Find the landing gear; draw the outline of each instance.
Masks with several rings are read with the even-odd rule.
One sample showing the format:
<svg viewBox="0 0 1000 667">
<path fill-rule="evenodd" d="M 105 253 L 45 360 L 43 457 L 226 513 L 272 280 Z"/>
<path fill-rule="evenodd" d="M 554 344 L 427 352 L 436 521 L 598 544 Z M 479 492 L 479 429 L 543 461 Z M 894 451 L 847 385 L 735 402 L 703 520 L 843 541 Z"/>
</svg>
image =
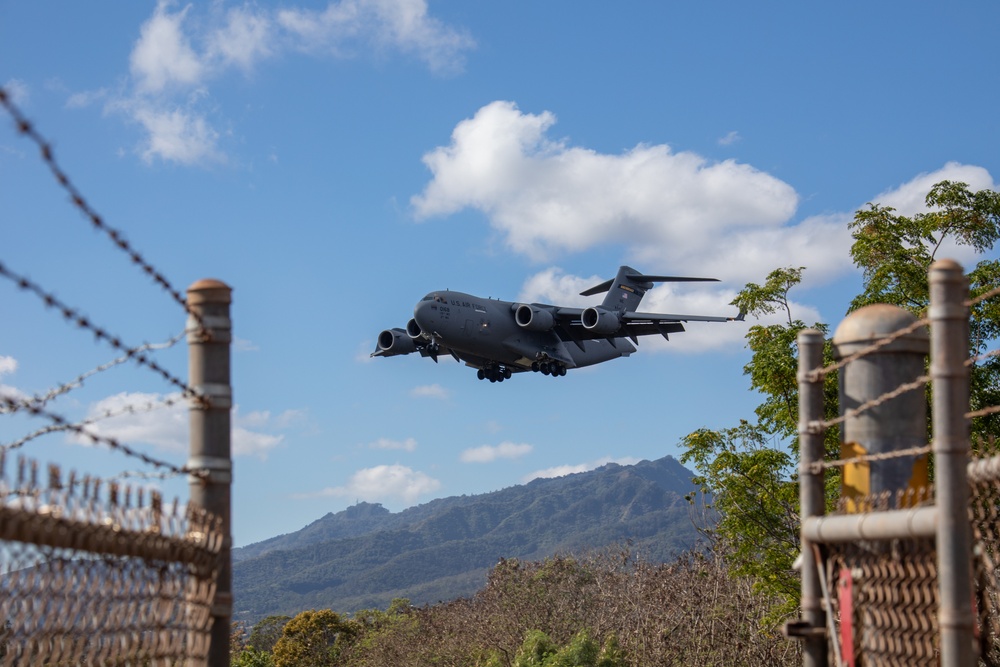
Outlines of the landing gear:
<svg viewBox="0 0 1000 667">
<path fill-rule="evenodd" d="M 554 377 L 558 377 L 566 375 L 566 367 L 560 362 L 548 359 L 533 362 L 531 366 L 532 371 L 536 372 L 540 372 L 544 375 L 549 375 Z"/>
<path fill-rule="evenodd" d="M 512 372 L 508 367 L 496 364 L 487 366 L 478 370 L 477 377 L 481 380 L 487 379 L 492 383 L 501 382 L 511 377 Z"/>
</svg>

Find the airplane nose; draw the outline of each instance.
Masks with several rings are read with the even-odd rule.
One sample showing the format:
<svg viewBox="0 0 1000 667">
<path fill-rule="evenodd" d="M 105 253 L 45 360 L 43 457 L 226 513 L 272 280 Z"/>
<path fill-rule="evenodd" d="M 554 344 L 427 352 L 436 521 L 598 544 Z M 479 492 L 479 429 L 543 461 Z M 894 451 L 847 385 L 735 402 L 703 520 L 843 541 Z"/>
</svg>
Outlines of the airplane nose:
<svg viewBox="0 0 1000 667">
<path fill-rule="evenodd" d="M 418 303 L 414 309 L 414 319 L 423 331 L 428 332 L 434 331 L 436 327 L 437 313 L 435 302 L 426 300 Z"/>
</svg>

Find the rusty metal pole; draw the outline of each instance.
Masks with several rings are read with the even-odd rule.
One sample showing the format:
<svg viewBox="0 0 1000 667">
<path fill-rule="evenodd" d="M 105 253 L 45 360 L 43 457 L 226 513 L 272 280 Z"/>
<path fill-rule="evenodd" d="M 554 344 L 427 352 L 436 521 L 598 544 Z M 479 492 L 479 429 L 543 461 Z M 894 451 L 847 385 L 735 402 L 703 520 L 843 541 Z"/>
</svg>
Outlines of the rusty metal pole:
<svg viewBox="0 0 1000 667">
<path fill-rule="evenodd" d="M 921 385 L 856 415 L 847 418 L 842 427 L 842 458 L 889 453 L 927 444 L 926 398 Z M 840 412 L 844 414 L 918 379 L 924 374 L 924 363 L 929 350 L 929 341 L 926 329 L 922 327 L 848 364 L 840 371 Z M 848 501 L 848 508 L 857 511 L 854 500 L 926 486 L 927 459 L 926 455 L 901 457 L 844 466 L 843 475 L 843 495 Z M 894 305 L 874 304 L 859 309 L 843 320 L 833 336 L 835 358 L 842 359 L 862 350 L 898 331 L 913 325 L 917 319 L 910 313 Z"/>
<path fill-rule="evenodd" d="M 207 474 L 189 477 L 191 504 L 211 512 L 220 517 L 223 534 L 223 545 L 215 598 L 211 610 L 213 619 L 208 656 L 208 667 L 229 667 L 229 640 L 233 600 L 232 596 L 231 549 L 231 486 L 232 482 L 231 427 L 232 396 L 230 354 L 232 337 L 230 316 L 231 288 L 221 281 L 206 279 L 195 282 L 187 291 L 187 303 L 192 314 L 188 319 L 189 367 L 189 384 L 196 393 L 207 400 L 192 399 L 190 409 L 190 457 L 187 465 L 189 469 L 202 471 Z"/>
<path fill-rule="evenodd" d="M 969 498 L 967 467 L 969 452 L 969 422 L 965 415 L 969 407 L 969 370 L 965 365 L 969 352 L 969 310 L 965 303 L 968 296 L 968 283 L 961 266 L 952 260 L 940 260 L 930 268 L 931 376 L 933 383 L 933 438 L 935 458 L 935 500 L 938 510 L 937 545 L 940 596 L 939 623 L 941 634 L 941 666 L 960 667 L 975 665 L 973 598 L 971 559 L 971 527 L 968 514 Z"/>
<path fill-rule="evenodd" d="M 824 461 L 824 429 L 819 425 L 823 419 L 823 377 L 815 373 L 821 369 L 824 340 L 822 332 L 811 328 L 798 333 L 799 360 L 798 364 L 800 461 L 799 468 L 800 494 L 800 508 L 802 519 L 825 514 L 824 473 L 822 469 L 814 472 L 812 464 Z M 803 635 L 803 667 L 825 667 L 829 662 L 822 588 L 812 545 L 803 535 L 801 542 L 801 598 L 802 618 L 809 631 Z"/>
</svg>

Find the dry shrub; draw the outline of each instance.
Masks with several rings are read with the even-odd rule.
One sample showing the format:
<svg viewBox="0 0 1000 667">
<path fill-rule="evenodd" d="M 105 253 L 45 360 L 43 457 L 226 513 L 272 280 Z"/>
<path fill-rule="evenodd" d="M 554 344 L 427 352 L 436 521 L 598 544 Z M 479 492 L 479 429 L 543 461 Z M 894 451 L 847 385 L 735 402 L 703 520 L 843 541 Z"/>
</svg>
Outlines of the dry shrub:
<svg viewBox="0 0 1000 667">
<path fill-rule="evenodd" d="M 473 597 L 408 611 L 409 623 L 392 624 L 365 638 L 346 662 L 358 666 L 394 664 L 401 667 L 434 664 L 442 667 L 511 666 L 528 632 L 539 629 L 562 647 L 583 629 L 599 642 L 615 636 L 628 665 L 797 665 L 797 647 L 762 621 L 775 602 L 755 593 L 749 580 L 732 577 L 720 556 L 693 552 L 669 564 L 647 563 L 625 548 L 580 559 L 559 556 L 536 562 L 501 560 L 490 572 L 486 586 Z"/>
</svg>

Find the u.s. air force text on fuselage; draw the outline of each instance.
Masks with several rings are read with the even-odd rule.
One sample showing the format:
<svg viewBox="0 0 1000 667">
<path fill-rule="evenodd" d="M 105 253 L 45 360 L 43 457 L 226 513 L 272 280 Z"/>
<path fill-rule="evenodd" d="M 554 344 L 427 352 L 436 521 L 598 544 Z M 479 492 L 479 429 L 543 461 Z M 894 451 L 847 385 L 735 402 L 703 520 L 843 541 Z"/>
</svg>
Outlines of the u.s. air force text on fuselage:
<svg viewBox="0 0 1000 667">
<path fill-rule="evenodd" d="M 577 308 L 535 303 L 530 304 L 483 298 L 448 290 L 431 292 L 415 305 L 414 314 L 405 327 L 384 330 L 378 336 L 376 349 L 371 356 L 394 356 L 416 352 L 435 361 L 440 354 L 447 354 L 478 370 L 478 378 L 500 383 L 518 372 L 532 371 L 556 377 L 564 376 L 568 369 L 579 368 L 630 355 L 636 351 L 639 336 L 657 334 L 669 339 L 669 334 L 685 331 L 682 322 L 695 321 L 715 322 L 742 321 L 742 313 L 733 317 L 650 313 L 635 312 L 642 298 L 655 282 L 681 282 L 712 281 L 716 279 L 645 275 L 627 266 L 621 266 L 616 277 L 581 293 L 584 297 L 608 292 L 600 306 Z"/>
</svg>

